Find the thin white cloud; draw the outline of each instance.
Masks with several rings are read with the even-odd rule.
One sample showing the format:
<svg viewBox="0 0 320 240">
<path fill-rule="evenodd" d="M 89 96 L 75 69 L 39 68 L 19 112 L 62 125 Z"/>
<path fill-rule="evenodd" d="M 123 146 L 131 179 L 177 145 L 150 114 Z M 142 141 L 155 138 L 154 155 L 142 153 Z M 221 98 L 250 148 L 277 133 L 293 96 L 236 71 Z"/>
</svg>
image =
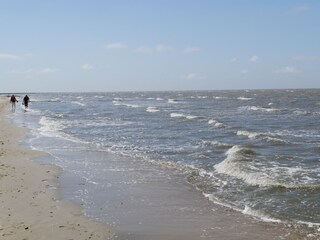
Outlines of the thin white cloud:
<svg viewBox="0 0 320 240">
<path fill-rule="evenodd" d="M 57 72 L 57 69 L 47 68 L 42 69 L 40 70 L 40 74 L 48 74 Z"/>
<path fill-rule="evenodd" d="M 4 53 L 0 53 L 0 59 L 11 60 L 16 60 L 21 59 L 21 57 L 13 54 Z"/>
<path fill-rule="evenodd" d="M 162 44 L 158 44 L 157 46 L 156 44 L 155 51 L 158 52 L 163 52 L 171 50 L 171 47 L 167 45 Z"/>
<path fill-rule="evenodd" d="M 259 58 L 259 57 L 255 55 L 253 56 L 248 60 L 251 62 L 257 62 Z"/>
<path fill-rule="evenodd" d="M 202 49 L 198 47 L 189 47 L 183 50 L 183 52 L 187 53 L 191 53 L 198 52 Z"/>
<path fill-rule="evenodd" d="M 7 73 L 14 75 L 17 75 L 21 77 L 27 78 L 28 79 L 33 78 L 37 76 L 43 75 L 47 75 L 54 74 L 59 71 L 59 69 L 51 68 L 47 68 L 37 69 L 29 68 L 31 69 L 23 70 L 12 70 Z"/>
<path fill-rule="evenodd" d="M 82 69 L 86 70 L 90 70 L 94 68 L 93 65 L 89 64 L 84 64 L 80 67 L 82 67 Z"/>
<path fill-rule="evenodd" d="M 127 47 L 125 44 L 118 42 L 113 43 L 106 44 L 103 46 L 107 49 L 123 49 Z"/>
<path fill-rule="evenodd" d="M 153 52 L 152 48 L 145 46 L 140 46 L 134 51 L 141 53 L 149 53 Z"/>
<path fill-rule="evenodd" d="M 24 72 L 27 74 L 35 75 L 50 74 L 55 73 L 59 70 L 58 69 L 48 68 L 45 68 L 41 69 L 29 69 Z"/>
<path fill-rule="evenodd" d="M 234 57 L 230 59 L 230 62 L 236 62 L 238 59 L 235 57 Z"/>
<path fill-rule="evenodd" d="M 274 70 L 273 73 L 278 74 L 292 74 L 301 73 L 301 70 L 298 69 L 294 67 L 290 66 L 286 66 L 282 68 L 277 70 Z"/>
<path fill-rule="evenodd" d="M 310 7 L 307 5 L 299 5 L 301 6 L 297 6 L 292 9 L 293 12 L 298 13 L 305 12 L 310 10 Z"/>
<path fill-rule="evenodd" d="M 297 61 L 320 61 L 320 56 L 296 56 L 292 57 L 292 60 Z"/>
<path fill-rule="evenodd" d="M 154 46 L 147 46 L 143 45 L 138 47 L 135 51 L 141 53 L 159 53 L 166 52 L 172 50 L 172 47 L 169 46 L 164 44 L 158 44 Z"/>
<path fill-rule="evenodd" d="M 187 74 L 187 75 L 183 77 L 183 79 L 188 80 L 203 80 L 207 78 L 205 76 L 201 76 L 195 73 L 191 73 Z"/>
<path fill-rule="evenodd" d="M 243 69 L 243 71 L 242 69 L 240 73 L 244 75 L 248 73 L 249 71 L 245 69 Z"/>
</svg>

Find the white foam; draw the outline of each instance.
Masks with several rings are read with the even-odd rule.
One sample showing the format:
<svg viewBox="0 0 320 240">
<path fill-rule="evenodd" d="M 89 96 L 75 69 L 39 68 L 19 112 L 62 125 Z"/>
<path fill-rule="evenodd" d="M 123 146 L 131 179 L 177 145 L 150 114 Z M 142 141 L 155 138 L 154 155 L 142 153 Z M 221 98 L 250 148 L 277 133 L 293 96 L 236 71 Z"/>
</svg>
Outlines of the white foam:
<svg viewBox="0 0 320 240">
<path fill-rule="evenodd" d="M 266 186 L 275 185 L 279 185 L 272 180 L 265 172 L 260 172 L 254 167 L 250 165 L 249 161 L 243 161 L 248 159 L 243 155 L 242 151 L 252 151 L 249 149 L 244 149 L 237 145 L 235 145 L 226 152 L 226 159 L 219 163 L 214 166 L 217 172 L 225 174 L 244 180 L 248 184 L 253 185 Z"/>
<path fill-rule="evenodd" d="M 204 196 L 214 203 L 218 205 L 232 209 L 236 211 L 241 212 L 241 209 L 239 209 L 232 205 L 218 200 L 219 199 L 215 198 L 213 194 L 209 194 L 203 193 Z"/>
<path fill-rule="evenodd" d="M 174 99 L 168 99 L 168 103 L 175 104 L 179 103 L 178 100 Z"/>
<path fill-rule="evenodd" d="M 122 104 L 128 107 L 134 108 L 138 108 L 141 106 L 134 104 Z"/>
<path fill-rule="evenodd" d="M 197 96 L 198 99 L 204 99 L 208 98 L 208 96 Z"/>
<path fill-rule="evenodd" d="M 65 126 L 57 121 L 52 120 L 46 117 L 46 116 L 42 116 L 39 122 L 41 125 L 40 129 L 39 127 L 40 132 L 42 135 L 51 136 L 55 136 L 58 131 L 62 130 L 67 126 Z"/>
<path fill-rule="evenodd" d="M 77 138 L 76 138 L 61 131 L 67 127 L 68 127 L 68 123 L 47 118 L 46 116 L 42 116 L 39 122 L 41 126 L 39 129 L 41 135 L 49 137 L 55 137 L 64 139 L 72 142 L 88 144 L 90 142 L 83 141 Z"/>
<path fill-rule="evenodd" d="M 76 101 L 72 101 L 71 103 L 82 106 L 86 106 L 86 104 Z"/>
<path fill-rule="evenodd" d="M 116 100 L 112 101 L 115 106 L 117 106 L 121 105 L 121 102 L 117 101 L 119 100 Z"/>
<path fill-rule="evenodd" d="M 171 112 L 170 117 L 175 118 L 180 118 L 185 117 L 185 115 L 180 113 L 172 113 Z"/>
<path fill-rule="evenodd" d="M 242 212 L 244 214 L 256 217 L 266 222 L 280 223 L 281 221 L 282 220 L 276 219 L 275 219 L 265 214 L 260 211 L 251 209 L 249 206 L 245 206 L 245 207 Z"/>
<path fill-rule="evenodd" d="M 161 111 L 155 107 L 149 107 L 145 110 L 148 112 L 153 113 Z"/>
<path fill-rule="evenodd" d="M 276 144 L 290 144 L 290 142 L 274 137 L 276 135 L 272 133 L 262 133 L 246 131 L 237 131 L 236 135 L 237 134 L 239 136 L 246 136 L 250 139 L 262 139 L 268 142 L 270 142 Z"/>
<path fill-rule="evenodd" d="M 294 114 L 299 115 L 307 115 L 311 114 L 307 111 L 301 110 L 298 110 L 294 111 Z"/>
<path fill-rule="evenodd" d="M 254 132 L 244 131 L 237 131 L 237 135 L 240 136 L 246 136 L 251 139 L 258 138 L 256 137 L 261 136 L 261 133 Z"/>
<path fill-rule="evenodd" d="M 239 100 L 246 101 L 252 100 L 252 98 L 242 97 L 238 97 L 237 99 Z"/>
<path fill-rule="evenodd" d="M 221 128 L 226 127 L 226 125 L 214 119 L 210 119 L 208 122 L 208 124 L 213 125 L 216 127 Z"/>
<path fill-rule="evenodd" d="M 267 108 L 256 106 L 243 106 L 238 108 L 240 109 L 238 110 L 243 111 L 254 111 L 269 112 L 276 112 L 281 111 L 280 109 L 272 108 Z"/>
<path fill-rule="evenodd" d="M 207 146 L 211 146 L 224 147 L 230 147 L 234 146 L 232 144 L 224 143 L 217 141 L 202 141 L 202 144 Z"/>
<path fill-rule="evenodd" d="M 186 116 L 185 117 L 190 120 L 197 119 L 202 119 L 205 117 L 192 115 L 188 115 Z"/>
</svg>

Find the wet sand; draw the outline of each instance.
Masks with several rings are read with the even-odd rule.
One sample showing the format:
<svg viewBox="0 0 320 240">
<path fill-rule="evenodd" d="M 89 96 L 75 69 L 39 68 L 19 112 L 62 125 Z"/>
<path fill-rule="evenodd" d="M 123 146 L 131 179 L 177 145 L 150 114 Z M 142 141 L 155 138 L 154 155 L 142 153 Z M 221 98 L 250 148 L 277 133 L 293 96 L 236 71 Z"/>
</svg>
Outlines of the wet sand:
<svg viewBox="0 0 320 240">
<path fill-rule="evenodd" d="M 63 174 L 60 180 L 64 186 L 64 197 L 73 198 L 72 194 L 78 192 L 87 193 L 83 197 L 83 202 L 88 214 L 98 218 L 113 226 L 117 239 L 140 240 L 200 240 L 219 239 L 223 240 L 240 239 L 252 240 L 261 239 L 288 239 L 292 240 L 311 239 L 317 239 L 315 235 L 309 235 L 301 229 L 287 226 L 281 223 L 264 222 L 226 207 L 216 204 L 204 197 L 200 191 L 186 181 L 186 178 L 174 170 L 149 164 L 144 161 L 135 161 L 125 157 L 115 156 L 109 153 L 102 153 L 93 152 L 79 153 L 74 160 L 74 164 L 79 171 L 91 159 L 95 159 L 95 163 L 100 169 L 93 168 L 94 173 L 86 172 L 90 176 L 95 175 L 89 180 L 97 184 L 91 184 L 83 179 L 77 178 L 67 173 Z M 71 160 L 74 152 L 69 155 L 65 151 L 64 156 Z M 89 171 L 87 167 L 85 171 Z"/>
<path fill-rule="evenodd" d="M 71 240 L 100 239 L 111 239 L 112 235 L 111 228 L 104 224 L 98 223 L 91 220 L 82 214 L 82 209 L 73 203 L 63 200 L 57 198 L 57 189 L 59 186 L 58 179 L 62 169 L 51 165 L 45 165 L 34 162 L 31 158 L 42 155 L 43 153 L 24 148 L 18 145 L 18 141 L 24 136 L 26 130 L 9 124 L 5 116 L 7 114 L 11 114 L 9 111 L 10 107 L 9 102 L 6 98 L 2 97 L 0 99 L 0 202 L 0 239 L 5 240 L 11 240 L 15 239 L 24 240 L 47 240 L 51 239 L 58 240 L 66 239 Z"/>
</svg>

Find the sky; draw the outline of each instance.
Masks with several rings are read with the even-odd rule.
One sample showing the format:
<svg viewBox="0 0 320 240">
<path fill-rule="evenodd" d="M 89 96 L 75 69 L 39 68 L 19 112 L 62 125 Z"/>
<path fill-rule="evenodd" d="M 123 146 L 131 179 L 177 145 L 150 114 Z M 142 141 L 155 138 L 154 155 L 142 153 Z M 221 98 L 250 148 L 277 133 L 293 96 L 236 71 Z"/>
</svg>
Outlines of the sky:
<svg viewBox="0 0 320 240">
<path fill-rule="evenodd" d="M 177 0 L 13 0 L 0 0 L 0 92 L 91 92 L 132 91 L 203 90 L 242 89 L 320 88 L 320 1 L 315 0 Z"/>
</svg>

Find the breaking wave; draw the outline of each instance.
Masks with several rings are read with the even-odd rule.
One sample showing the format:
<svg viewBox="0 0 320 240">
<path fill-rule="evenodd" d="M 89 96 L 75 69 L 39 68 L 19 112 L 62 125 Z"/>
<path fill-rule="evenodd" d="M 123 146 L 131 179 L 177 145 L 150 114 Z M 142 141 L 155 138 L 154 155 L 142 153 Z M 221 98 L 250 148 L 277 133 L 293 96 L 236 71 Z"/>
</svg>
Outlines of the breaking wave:
<svg viewBox="0 0 320 240">
<path fill-rule="evenodd" d="M 238 110 L 243 111 L 253 111 L 268 112 L 279 112 L 282 110 L 280 109 L 273 108 L 269 108 L 254 106 L 243 106 L 238 108 L 240 109 Z"/>
</svg>

